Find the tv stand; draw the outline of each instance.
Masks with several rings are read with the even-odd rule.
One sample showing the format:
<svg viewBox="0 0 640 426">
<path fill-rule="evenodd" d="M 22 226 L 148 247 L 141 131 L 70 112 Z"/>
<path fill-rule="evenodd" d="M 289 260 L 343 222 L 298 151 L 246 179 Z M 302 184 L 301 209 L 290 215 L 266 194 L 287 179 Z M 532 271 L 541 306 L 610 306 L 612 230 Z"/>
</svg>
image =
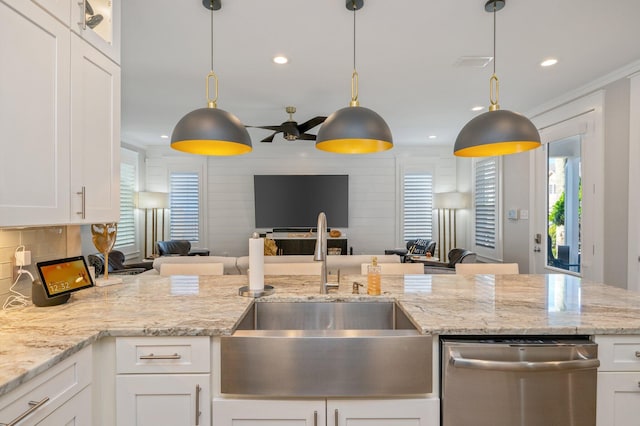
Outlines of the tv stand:
<svg viewBox="0 0 640 426">
<path fill-rule="evenodd" d="M 313 255 L 315 250 L 316 239 L 315 235 L 304 237 L 297 237 L 282 236 L 285 235 L 281 233 L 278 235 L 273 235 L 272 239 L 274 240 L 278 248 L 277 255 Z M 327 237 L 327 247 L 329 252 L 333 249 L 340 248 L 340 255 L 347 255 L 347 238 L 341 237 L 335 238 Z"/>
</svg>

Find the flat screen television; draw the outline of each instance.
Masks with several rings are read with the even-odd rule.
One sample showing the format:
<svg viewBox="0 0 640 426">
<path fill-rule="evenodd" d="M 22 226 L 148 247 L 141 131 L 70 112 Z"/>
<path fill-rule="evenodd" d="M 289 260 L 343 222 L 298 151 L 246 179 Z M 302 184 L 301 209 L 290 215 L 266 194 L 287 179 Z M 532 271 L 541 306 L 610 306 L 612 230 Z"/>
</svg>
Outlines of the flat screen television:
<svg viewBox="0 0 640 426">
<path fill-rule="evenodd" d="M 349 206 L 349 175 L 254 175 L 255 219 L 255 228 L 316 228 L 318 212 L 325 212 L 328 227 L 348 227 Z"/>
</svg>

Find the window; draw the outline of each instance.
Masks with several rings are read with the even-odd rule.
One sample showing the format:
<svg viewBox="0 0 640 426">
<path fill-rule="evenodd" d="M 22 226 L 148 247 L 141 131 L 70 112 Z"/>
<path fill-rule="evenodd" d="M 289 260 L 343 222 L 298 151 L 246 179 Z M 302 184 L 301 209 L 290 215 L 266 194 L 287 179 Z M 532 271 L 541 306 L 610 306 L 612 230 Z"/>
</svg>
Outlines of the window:
<svg viewBox="0 0 640 426">
<path fill-rule="evenodd" d="M 403 178 L 403 239 L 405 242 L 416 239 L 432 239 L 433 213 L 433 181 L 431 173 L 406 173 Z"/>
<path fill-rule="evenodd" d="M 120 220 L 118 223 L 118 228 L 116 240 L 114 247 L 125 252 L 132 252 L 136 251 L 136 225 L 134 205 L 134 195 L 137 189 L 138 171 L 137 163 L 138 161 L 138 154 L 133 151 L 122 149 L 121 154 L 122 160 L 120 170 Z"/>
<path fill-rule="evenodd" d="M 475 251 L 481 256 L 498 260 L 502 257 L 501 248 L 499 215 L 500 209 L 500 196 L 499 161 L 497 157 L 492 157 L 475 161 L 474 166 L 474 239 Z"/>
<path fill-rule="evenodd" d="M 200 182 L 199 173 L 195 172 L 170 172 L 170 227 L 169 232 L 171 240 L 187 240 L 193 243 L 199 242 L 200 238 Z"/>
</svg>

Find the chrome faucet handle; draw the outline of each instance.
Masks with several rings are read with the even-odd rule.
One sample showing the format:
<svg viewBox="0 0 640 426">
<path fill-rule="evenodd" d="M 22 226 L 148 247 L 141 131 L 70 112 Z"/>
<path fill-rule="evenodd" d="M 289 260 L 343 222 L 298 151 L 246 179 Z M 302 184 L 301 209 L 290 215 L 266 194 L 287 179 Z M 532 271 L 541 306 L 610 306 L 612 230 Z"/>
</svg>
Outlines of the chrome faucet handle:
<svg viewBox="0 0 640 426">
<path fill-rule="evenodd" d="M 364 285 L 358 282 L 354 281 L 352 287 L 352 294 L 359 294 L 359 287 L 364 287 Z"/>
</svg>

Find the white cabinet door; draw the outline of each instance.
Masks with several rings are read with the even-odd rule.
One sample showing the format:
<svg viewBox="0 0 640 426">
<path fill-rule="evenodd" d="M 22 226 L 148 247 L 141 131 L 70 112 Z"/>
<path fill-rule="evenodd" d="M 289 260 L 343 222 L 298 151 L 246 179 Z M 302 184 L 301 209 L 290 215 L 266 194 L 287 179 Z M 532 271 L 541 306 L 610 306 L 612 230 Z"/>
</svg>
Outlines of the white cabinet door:
<svg viewBox="0 0 640 426">
<path fill-rule="evenodd" d="M 71 217 L 71 223 L 117 222 L 119 218 L 119 187 L 120 103 L 120 68 L 106 57 L 75 35 L 71 39 L 72 60 L 71 73 Z"/>
<path fill-rule="evenodd" d="M 35 424 L 39 426 L 87 426 L 91 424 L 91 416 L 92 412 L 91 407 L 92 402 L 91 389 L 90 385 L 82 391 L 53 412 L 41 421 Z"/>
<path fill-rule="evenodd" d="M 606 372 L 598 374 L 597 407 L 597 426 L 626 426 L 638 424 L 640 417 L 640 372 Z"/>
<path fill-rule="evenodd" d="M 118 426 L 182 426 L 209 425 L 211 412 L 210 407 L 210 374 L 148 374 L 146 375 L 117 375 L 116 380 L 116 417 Z"/>
<path fill-rule="evenodd" d="M 281 426 L 285 424 L 289 426 L 324 426 L 326 421 L 325 416 L 325 400 L 257 400 L 243 399 L 241 400 L 214 400 L 212 408 L 213 416 L 213 426 Z"/>
<path fill-rule="evenodd" d="M 424 398 L 422 399 L 395 399 L 373 400 L 327 400 L 327 426 L 436 426 L 440 425 L 439 414 L 439 398 Z"/>
<path fill-rule="evenodd" d="M 0 0 L 0 38 L 3 64 L 0 68 L 0 80 L 2 84 L 0 99 L 0 128 L 2 132 L 2 153 L 0 157 L 0 226 L 39 225 L 69 223 L 69 63 L 70 59 L 69 30 L 34 3 L 23 0 Z"/>
</svg>

